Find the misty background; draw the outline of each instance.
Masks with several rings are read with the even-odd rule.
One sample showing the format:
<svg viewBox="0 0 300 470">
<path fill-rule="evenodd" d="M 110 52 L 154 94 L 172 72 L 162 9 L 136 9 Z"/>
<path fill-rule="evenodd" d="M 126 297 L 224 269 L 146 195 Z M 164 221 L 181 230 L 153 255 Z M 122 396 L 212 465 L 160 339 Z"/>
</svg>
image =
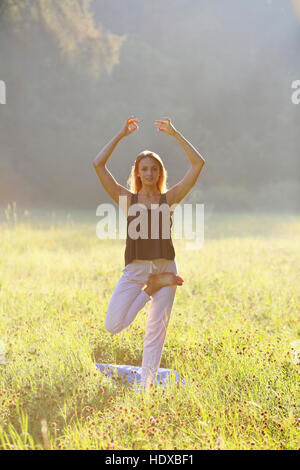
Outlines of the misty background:
<svg viewBox="0 0 300 470">
<path fill-rule="evenodd" d="M 292 103 L 292 82 L 300 78 L 300 12 L 297 18 L 297 0 L 163 0 L 112 0 L 78 1 L 0 0 L 0 79 L 6 83 L 6 104 L 0 104 L 0 207 L 15 202 L 18 207 L 30 208 L 57 207 L 95 210 L 100 203 L 112 201 L 101 185 L 91 163 L 96 155 L 119 131 L 131 114 L 139 119 L 139 129 L 119 143 L 106 165 L 118 182 L 126 187 L 131 167 L 138 153 L 146 148 L 160 154 L 168 173 L 168 189 L 183 177 L 191 165 L 180 144 L 173 138 L 157 131 L 153 121 L 169 116 L 177 130 L 201 153 L 206 163 L 192 191 L 182 202 L 202 203 L 212 211 L 273 211 L 298 213 L 300 209 L 300 106 Z"/>
</svg>

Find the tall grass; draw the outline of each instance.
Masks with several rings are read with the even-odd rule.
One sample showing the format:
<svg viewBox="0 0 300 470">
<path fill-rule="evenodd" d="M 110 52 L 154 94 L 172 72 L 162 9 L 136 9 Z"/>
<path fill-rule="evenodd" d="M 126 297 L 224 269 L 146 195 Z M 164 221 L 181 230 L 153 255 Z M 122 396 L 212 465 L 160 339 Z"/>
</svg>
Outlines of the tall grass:
<svg viewBox="0 0 300 470">
<path fill-rule="evenodd" d="M 187 251 L 183 240 L 174 240 L 179 273 L 185 280 L 184 286 L 178 288 L 162 356 L 161 367 L 173 368 L 190 383 L 187 387 L 152 388 L 146 396 L 108 380 L 95 369 L 95 362 L 141 365 L 147 308 L 143 309 L 129 328 L 114 337 L 104 329 L 104 322 L 108 303 L 124 264 L 124 240 L 99 240 L 96 236 L 96 221 L 76 222 L 74 214 L 59 220 L 53 216 L 48 224 L 32 223 L 30 216 L 14 218 L 12 206 L 10 212 L 0 218 L 0 337 L 2 344 L 0 371 L 0 449 L 299 449 L 299 363 L 296 350 L 300 332 L 299 316 L 300 306 L 300 218 L 296 216 L 242 214 L 238 216 L 210 214 L 205 222 L 205 243 L 200 251 Z"/>
</svg>

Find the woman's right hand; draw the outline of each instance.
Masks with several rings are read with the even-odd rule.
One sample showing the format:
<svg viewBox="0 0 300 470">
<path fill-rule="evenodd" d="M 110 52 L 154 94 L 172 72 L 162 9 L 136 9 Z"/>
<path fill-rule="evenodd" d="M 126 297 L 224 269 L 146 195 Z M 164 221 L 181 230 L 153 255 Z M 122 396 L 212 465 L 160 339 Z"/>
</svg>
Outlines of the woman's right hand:
<svg viewBox="0 0 300 470">
<path fill-rule="evenodd" d="M 122 128 L 120 132 L 122 136 L 123 137 L 127 136 L 140 127 L 136 123 L 139 121 L 137 118 L 133 118 L 133 116 L 130 116 L 127 120 L 123 128 Z M 134 126 L 132 129 L 131 126 Z"/>
</svg>

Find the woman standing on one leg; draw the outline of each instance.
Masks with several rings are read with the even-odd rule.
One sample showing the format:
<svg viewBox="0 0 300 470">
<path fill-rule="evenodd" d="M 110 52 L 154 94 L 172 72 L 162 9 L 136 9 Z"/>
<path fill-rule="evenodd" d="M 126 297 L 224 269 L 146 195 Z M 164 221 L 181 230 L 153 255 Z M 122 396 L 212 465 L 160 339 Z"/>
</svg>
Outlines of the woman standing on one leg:
<svg viewBox="0 0 300 470">
<path fill-rule="evenodd" d="M 150 307 L 148 313 L 144 343 L 142 369 L 142 386 L 146 386 L 154 381 L 160 363 L 163 346 L 175 296 L 176 288 L 183 284 L 183 279 L 178 275 L 174 249 L 171 237 L 172 220 L 170 215 L 167 229 L 167 236 L 161 220 L 161 205 L 168 208 L 170 214 L 174 211 L 169 208 L 177 205 L 189 192 L 195 184 L 205 162 L 201 156 L 195 149 L 173 126 L 169 118 L 165 118 L 166 121 L 154 121 L 158 126 L 158 130 L 174 137 L 180 143 L 189 159 L 191 166 L 184 178 L 166 192 L 166 171 L 161 159 L 156 153 L 145 150 L 138 155 L 132 168 L 130 179 L 130 191 L 118 183 L 107 169 L 106 164 L 118 142 L 123 138 L 138 129 L 138 119 L 131 116 L 127 120 L 123 129 L 102 149 L 93 162 L 94 167 L 104 188 L 116 203 L 120 204 L 119 196 L 125 196 L 126 204 L 121 208 L 125 211 L 127 218 L 127 235 L 125 255 L 125 267 L 109 303 L 105 324 L 106 329 L 112 333 L 118 333 L 131 324 L 140 310 L 151 300 Z M 160 222 L 153 223 L 152 215 L 157 209 Z M 139 217 L 133 216 L 134 208 L 140 213 Z M 157 236 L 150 237 L 156 231 Z"/>
</svg>

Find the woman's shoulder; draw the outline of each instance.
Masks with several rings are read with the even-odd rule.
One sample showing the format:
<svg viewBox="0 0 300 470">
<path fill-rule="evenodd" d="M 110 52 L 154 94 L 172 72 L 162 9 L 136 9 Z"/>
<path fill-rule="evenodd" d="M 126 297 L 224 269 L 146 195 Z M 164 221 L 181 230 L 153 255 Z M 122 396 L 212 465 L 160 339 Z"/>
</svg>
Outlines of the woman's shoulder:
<svg viewBox="0 0 300 470">
<path fill-rule="evenodd" d="M 123 210 L 126 216 L 127 216 L 128 212 L 128 210 L 134 199 L 134 196 L 135 194 L 123 186 L 120 185 L 119 198 L 119 204 Z M 120 198 L 120 197 L 122 197 L 121 201 Z M 125 200 L 125 205 L 124 203 Z"/>
<path fill-rule="evenodd" d="M 163 193 L 162 194 L 162 201 L 168 204 L 169 205 L 170 205 L 169 200 L 168 191 L 167 191 Z"/>
<path fill-rule="evenodd" d="M 119 184 L 119 191 L 120 195 L 129 197 L 130 198 L 134 193 L 133 194 L 130 190 L 123 186 Z"/>
<path fill-rule="evenodd" d="M 135 194 L 126 188 L 122 186 L 121 186 L 119 195 L 123 197 L 126 197 L 128 202 L 130 203 L 135 195 Z"/>
</svg>

